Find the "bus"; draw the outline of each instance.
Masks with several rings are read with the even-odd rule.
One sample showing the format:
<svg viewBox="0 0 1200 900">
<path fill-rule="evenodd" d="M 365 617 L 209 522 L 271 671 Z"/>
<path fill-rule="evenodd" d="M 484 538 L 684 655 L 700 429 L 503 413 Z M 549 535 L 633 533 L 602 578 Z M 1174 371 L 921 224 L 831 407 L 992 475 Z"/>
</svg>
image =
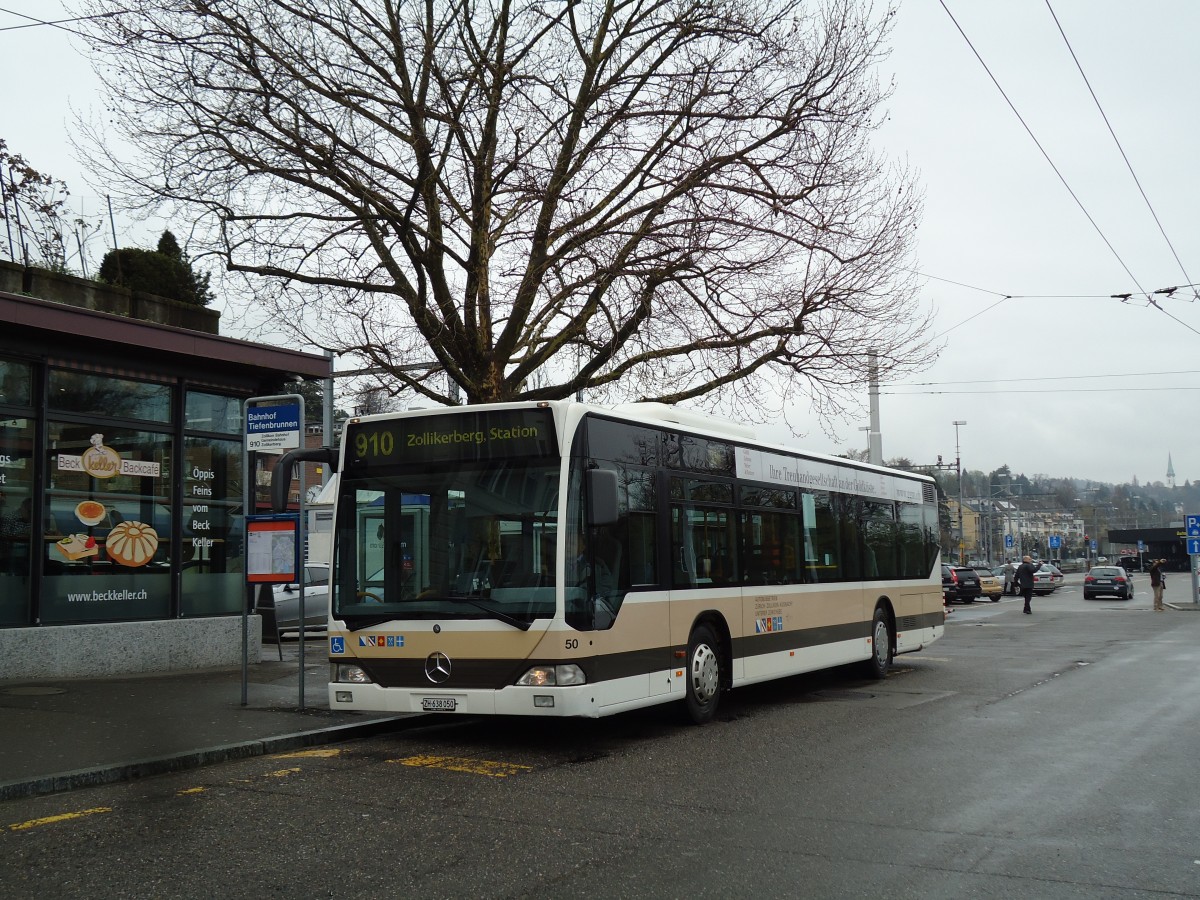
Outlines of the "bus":
<svg viewBox="0 0 1200 900">
<path fill-rule="evenodd" d="M 920 650 L 944 634 L 935 486 L 927 476 L 775 446 L 756 440 L 751 428 L 662 404 L 636 403 L 603 407 L 566 400 L 481 405 L 350 418 L 345 425 L 338 466 L 328 629 L 331 709 L 399 713 L 598 717 L 679 700 L 696 724 L 713 719 L 723 690 L 853 662 L 872 678 L 884 678 L 896 654 Z"/>
</svg>

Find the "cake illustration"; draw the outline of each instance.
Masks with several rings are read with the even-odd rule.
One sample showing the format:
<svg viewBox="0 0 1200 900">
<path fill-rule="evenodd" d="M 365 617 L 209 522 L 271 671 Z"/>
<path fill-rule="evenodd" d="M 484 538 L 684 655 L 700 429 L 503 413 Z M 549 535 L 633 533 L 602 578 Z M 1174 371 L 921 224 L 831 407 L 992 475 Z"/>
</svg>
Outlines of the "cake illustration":
<svg viewBox="0 0 1200 900">
<path fill-rule="evenodd" d="M 112 561 L 125 566 L 138 567 L 146 565 L 153 557 L 159 543 L 159 537 L 154 528 L 147 524 L 136 521 L 125 521 L 120 523 L 110 531 L 106 540 L 106 553 Z"/>
</svg>

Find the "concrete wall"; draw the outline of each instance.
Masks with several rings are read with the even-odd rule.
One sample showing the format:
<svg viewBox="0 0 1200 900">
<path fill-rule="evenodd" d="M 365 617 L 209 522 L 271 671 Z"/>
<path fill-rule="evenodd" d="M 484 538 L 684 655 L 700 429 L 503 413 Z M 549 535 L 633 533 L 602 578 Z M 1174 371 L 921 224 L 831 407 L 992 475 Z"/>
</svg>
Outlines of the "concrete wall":
<svg viewBox="0 0 1200 900">
<path fill-rule="evenodd" d="M 93 677 L 240 666 L 242 657 L 242 618 L 238 616 L 62 626 L 0 629 L 0 680 Z M 253 614 L 248 621 L 248 659 L 256 664 L 261 659 L 261 619 Z"/>
<path fill-rule="evenodd" d="M 220 315 L 218 311 L 91 280 L 53 273 L 45 270 L 0 260 L 0 290 L 73 306 L 211 334 L 218 334 Z"/>
</svg>

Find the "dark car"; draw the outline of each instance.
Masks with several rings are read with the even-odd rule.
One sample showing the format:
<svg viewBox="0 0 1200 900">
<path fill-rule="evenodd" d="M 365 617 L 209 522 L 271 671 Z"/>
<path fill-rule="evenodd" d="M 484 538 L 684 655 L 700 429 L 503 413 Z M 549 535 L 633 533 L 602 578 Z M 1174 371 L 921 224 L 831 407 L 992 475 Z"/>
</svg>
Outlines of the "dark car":
<svg viewBox="0 0 1200 900">
<path fill-rule="evenodd" d="M 1133 581 L 1131 576 L 1124 568 L 1117 566 L 1094 566 L 1085 577 L 1083 591 L 1084 600 L 1102 596 L 1115 596 L 1121 599 L 1131 599 L 1134 593 Z"/>
<path fill-rule="evenodd" d="M 965 603 L 970 603 L 981 596 L 982 590 L 978 574 L 971 568 L 942 564 L 942 575 L 943 597 L 946 602 L 958 601 Z"/>
</svg>

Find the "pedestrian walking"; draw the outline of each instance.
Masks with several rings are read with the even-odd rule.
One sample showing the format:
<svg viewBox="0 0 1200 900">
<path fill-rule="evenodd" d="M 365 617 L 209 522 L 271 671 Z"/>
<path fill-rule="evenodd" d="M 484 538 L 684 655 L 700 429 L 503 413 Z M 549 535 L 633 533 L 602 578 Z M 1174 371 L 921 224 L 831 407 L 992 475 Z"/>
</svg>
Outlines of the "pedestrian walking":
<svg viewBox="0 0 1200 900">
<path fill-rule="evenodd" d="M 1164 574 L 1162 568 L 1166 561 L 1165 559 L 1158 559 L 1153 562 L 1150 569 L 1150 576 L 1153 595 L 1153 609 L 1156 611 L 1164 611 L 1163 599 L 1165 584 Z"/>
<path fill-rule="evenodd" d="M 1017 592 L 1015 577 L 1017 565 L 1013 560 L 1010 559 L 1005 562 L 1003 570 L 1004 574 L 1004 586 L 1003 591 L 1006 596 L 1015 596 Z"/>
<path fill-rule="evenodd" d="M 1023 612 L 1031 615 L 1031 600 L 1035 581 L 1034 574 L 1038 568 L 1032 561 L 1031 557 L 1027 555 L 1023 557 L 1021 565 L 1017 568 L 1015 577 L 1018 588 L 1024 600 Z"/>
</svg>

